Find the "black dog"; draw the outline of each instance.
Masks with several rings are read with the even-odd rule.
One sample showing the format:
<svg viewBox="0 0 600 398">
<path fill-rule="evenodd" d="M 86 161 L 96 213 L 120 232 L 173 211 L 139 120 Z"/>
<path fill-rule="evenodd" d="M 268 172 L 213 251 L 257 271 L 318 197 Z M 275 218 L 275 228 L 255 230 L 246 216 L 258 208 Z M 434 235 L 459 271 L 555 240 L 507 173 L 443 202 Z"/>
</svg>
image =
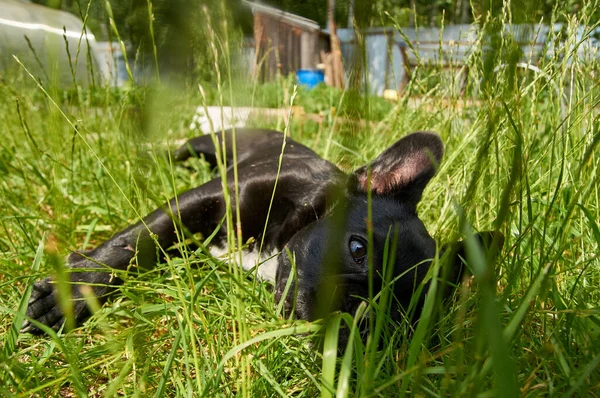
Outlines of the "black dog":
<svg viewBox="0 0 600 398">
<path fill-rule="evenodd" d="M 238 129 L 236 135 L 239 208 L 243 241 L 254 238 L 256 243 L 244 254 L 244 269 L 256 269 L 258 277 L 275 282 L 276 301 L 287 291 L 284 307 L 300 319 L 311 320 L 324 316 L 327 311 L 338 310 L 354 313 L 362 298 L 369 297 L 367 191 L 371 189 L 373 287 L 380 290 L 382 278 L 384 246 L 394 234 L 397 238 L 393 276 L 405 275 L 394 283 L 395 306 L 391 316 L 398 317 L 401 308 L 407 306 L 415 289 L 423 279 L 436 252 L 436 245 L 417 215 L 416 208 L 425 187 L 434 174 L 443 154 L 443 144 L 437 135 L 426 132 L 413 133 L 396 142 L 369 165 L 361 167 L 349 176 L 305 146 L 288 139 L 280 162 L 284 137 L 279 131 Z M 119 284 L 118 278 L 112 277 L 109 269 L 126 270 L 134 260 L 145 266 L 156 264 L 156 243 L 165 250 L 179 240 L 178 231 L 206 236 L 215 233 L 211 249 L 214 253 L 224 249 L 227 231 L 223 221 L 226 211 L 221 178 L 217 178 L 180 195 L 136 224 L 129 227 L 92 251 L 72 254 L 69 258 L 70 268 L 110 268 L 105 272 L 74 272 L 70 274 L 76 321 L 82 322 L 90 313 L 78 287 L 87 283 L 101 301 Z M 35 283 L 27 313 L 28 317 L 58 330 L 65 321 L 57 302 L 57 295 L 50 278 Z M 200 153 L 212 166 L 216 165 L 216 153 L 210 135 L 190 140 L 174 153 L 175 160 L 181 161 Z M 217 135 L 225 140 L 227 165 L 233 165 L 233 146 L 231 130 Z M 21 331 L 39 333 L 40 329 L 26 320 Z M 230 192 L 234 193 L 233 172 L 230 168 L 227 176 Z M 456 281 L 462 271 L 451 269 L 451 279 Z M 289 276 L 294 276 L 294 283 L 287 284 Z M 296 260 L 293 270 L 290 253 Z M 262 254 L 257 255 L 262 242 Z M 234 220 L 236 206 L 233 202 Z"/>
</svg>

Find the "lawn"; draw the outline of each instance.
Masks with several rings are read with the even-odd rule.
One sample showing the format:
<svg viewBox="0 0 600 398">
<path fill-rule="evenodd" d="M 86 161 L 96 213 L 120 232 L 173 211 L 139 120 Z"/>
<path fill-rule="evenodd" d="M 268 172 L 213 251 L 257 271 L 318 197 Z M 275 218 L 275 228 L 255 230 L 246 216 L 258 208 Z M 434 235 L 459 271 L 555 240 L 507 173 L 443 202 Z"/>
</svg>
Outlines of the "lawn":
<svg viewBox="0 0 600 398">
<path fill-rule="evenodd" d="M 598 62 L 565 57 L 578 42 L 568 35 L 564 51 L 538 63 L 544 73 L 524 72 L 508 67 L 488 73 L 503 62 L 512 42 L 504 39 L 492 53 L 473 58 L 468 95 L 476 101 L 465 104 L 441 81 L 428 91 L 405 96 L 393 103 L 347 91 L 295 89 L 291 79 L 241 89 L 234 84 L 203 84 L 204 97 L 197 89 L 162 86 L 121 90 L 99 88 L 70 92 L 38 86 L 26 72 L 0 78 L 0 183 L 3 207 L 0 213 L 0 395 L 13 396 L 307 396 L 570 396 L 600 396 L 600 259 L 599 195 L 600 73 Z M 188 127 L 198 105 L 248 104 L 248 95 L 259 105 L 288 109 L 291 104 L 324 114 L 321 123 L 292 116 L 287 133 L 348 171 L 367 162 L 400 137 L 418 129 L 438 132 L 446 145 L 446 155 L 417 210 L 432 236 L 441 243 L 457 240 L 473 231 L 498 230 L 506 239 L 497 261 L 478 263 L 484 270 L 461 285 L 451 302 L 441 306 L 432 297 L 415 331 L 411 322 L 385 323 L 381 333 L 337 351 L 337 330 L 354 323 L 353 314 L 334 314 L 326 321 L 310 323 L 285 319 L 278 311 L 269 285 L 245 277 L 229 264 L 181 244 L 178 256 L 167 256 L 153 271 L 133 270 L 121 276 L 125 282 L 116 296 L 79 329 L 44 337 L 18 334 L 31 284 L 38 278 L 56 274 L 70 251 L 91 249 L 173 196 L 211 179 L 211 171 L 201 159 L 191 159 L 183 167 L 170 163 L 164 152 L 179 140 L 199 134 Z M 250 120 L 252 126 L 284 129 L 288 117 Z M 374 303 L 360 310 L 385 317 Z M 325 335 L 322 345 L 315 336 Z"/>
</svg>

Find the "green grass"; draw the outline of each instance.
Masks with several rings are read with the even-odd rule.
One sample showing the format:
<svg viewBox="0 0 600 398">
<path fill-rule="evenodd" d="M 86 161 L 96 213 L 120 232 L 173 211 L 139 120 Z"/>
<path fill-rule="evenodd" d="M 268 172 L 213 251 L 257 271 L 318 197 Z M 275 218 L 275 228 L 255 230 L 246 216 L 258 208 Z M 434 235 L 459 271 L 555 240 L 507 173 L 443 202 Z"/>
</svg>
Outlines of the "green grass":
<svg viewBox="0 0 600 398">
<path fill-rule="evenodd" d="M 0 80 L 0 183 L 3 206 L 0 215 L 0 396 L 113 396 L 188 395 L 211 396 L 462 396 L 596 396 L 600 394 L 600 271 L 599 182 L 600 96 L 598 63 L 567 63 L 558 56 L 540 63 L 545 75 L 512 73 L 510 67 L 490 76 L 483 72 L 504 62 L 509 40 L 500 44 L 489 63 L 473 57 L 470 79 L 481 101 L 473 106 L 458 108 L 451 89 L 439 84 L 416 108 L 405 97 L 391 105 L 329 90 L 300 91 L 295 103 L 317 111 L 344 110 L 341 115 L 377 120 L 370 125 L 337 124 L 329 117 L 321 124 L 292 122 L 289 133 L 350 172 L 410 131 L 425 129 L 439 132 L 447 148 L 439 172 L 427 188 L 418 212 L 431 233 L 440 243 L 455 240 L 473 230 L 500 230 L 507 238 L 498 260 L 491 264 L 472 245 L 469 260 L 477 276 L 459 287 L 454 301 L 443 309 L 430 294 L 421 323 L 413 333 L 409 324 L 379 323 L 383 334 L 362 342 L 356 333 L 342 355 L 336 349 L 339 328 L 359 321 L 347 314 L 336 314 L 326 323 L 322 345 L 312 338 L 323 325 L 287 320 L 279 315 L 269 285 L 253 281 L 222 262 L 182 247 L 180 256 L 168 257 L 152 271 L 130 271 L 119 294 L 80 328 L 66 334 L 43 337 L 16 334 L 30 283 L 53 272 L 53 265 L 71 251 L 92 248 L 172 196 L 211 179 L 210 171 L 200 160 L 191 160 L 185 169 L 171 164 L 160 155 L 174 140 L 192 136 L 187 126 L 202 98 L 198 93 L 160 87 L 116 92 L 101 90 L 80 93 L 76 101 L 56 89 L 44 94 L 26 74 Z M 247 104 L 252 93 L 251 103 L 286 107 L 294 90 L 288 80 L 234 91 L 224 70 L 221 84 L 205 90 L 210 104 Z M 282 128 L 283 120 L 253 121 L 254 126 Z M 365 305 L 360 312 L 386 313 Z"/>
</svg>

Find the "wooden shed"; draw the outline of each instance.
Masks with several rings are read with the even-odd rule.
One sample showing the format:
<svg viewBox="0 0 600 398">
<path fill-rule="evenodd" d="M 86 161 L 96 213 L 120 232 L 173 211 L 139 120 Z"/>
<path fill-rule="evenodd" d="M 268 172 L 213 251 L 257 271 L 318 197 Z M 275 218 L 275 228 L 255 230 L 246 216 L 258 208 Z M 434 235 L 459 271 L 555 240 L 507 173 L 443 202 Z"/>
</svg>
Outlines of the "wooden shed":
<svg viewBox="0 0 600 398">
<path fill-rule="evenodd" d="M 315 68 L 320 61 L 320 51 L 329 51 L 329 35 L 323 32 L 315 21 L 262 4 L 243 0 L 244 4 L 252 10 L 254 21 L 254 34 L 255 56 L 253 75 L 269 81 L 274 78 L 278 71 L 283 75 L 294 73 L 299 69 L 308 69 Z"/>
</svg>

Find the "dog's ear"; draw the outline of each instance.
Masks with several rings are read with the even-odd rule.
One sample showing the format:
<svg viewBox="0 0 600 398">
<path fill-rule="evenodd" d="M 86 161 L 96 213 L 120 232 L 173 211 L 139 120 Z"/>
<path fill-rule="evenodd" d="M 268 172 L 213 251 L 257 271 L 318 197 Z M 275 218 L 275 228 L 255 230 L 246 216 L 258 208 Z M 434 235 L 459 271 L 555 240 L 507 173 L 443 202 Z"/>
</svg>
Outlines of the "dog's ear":
<svg viewBox="0 0 600 398">
<path fill-rule="evenodd" d="M 429 181 L 435 173 L 443 155 L 443 143 L 438 135 L 430 132 L 415 132 L 401 139 L 383 152 L 371 163 L 356 170 L 351 177 L 350 187 L 359 192 L 366 192 L 368 183 L 367 169 L 371 169 L 371 191 L 377 195 L 391 195 L 403 201 L 411 202 L 416 205 L 421 198 L 422 192 Z"/>
</svg>

